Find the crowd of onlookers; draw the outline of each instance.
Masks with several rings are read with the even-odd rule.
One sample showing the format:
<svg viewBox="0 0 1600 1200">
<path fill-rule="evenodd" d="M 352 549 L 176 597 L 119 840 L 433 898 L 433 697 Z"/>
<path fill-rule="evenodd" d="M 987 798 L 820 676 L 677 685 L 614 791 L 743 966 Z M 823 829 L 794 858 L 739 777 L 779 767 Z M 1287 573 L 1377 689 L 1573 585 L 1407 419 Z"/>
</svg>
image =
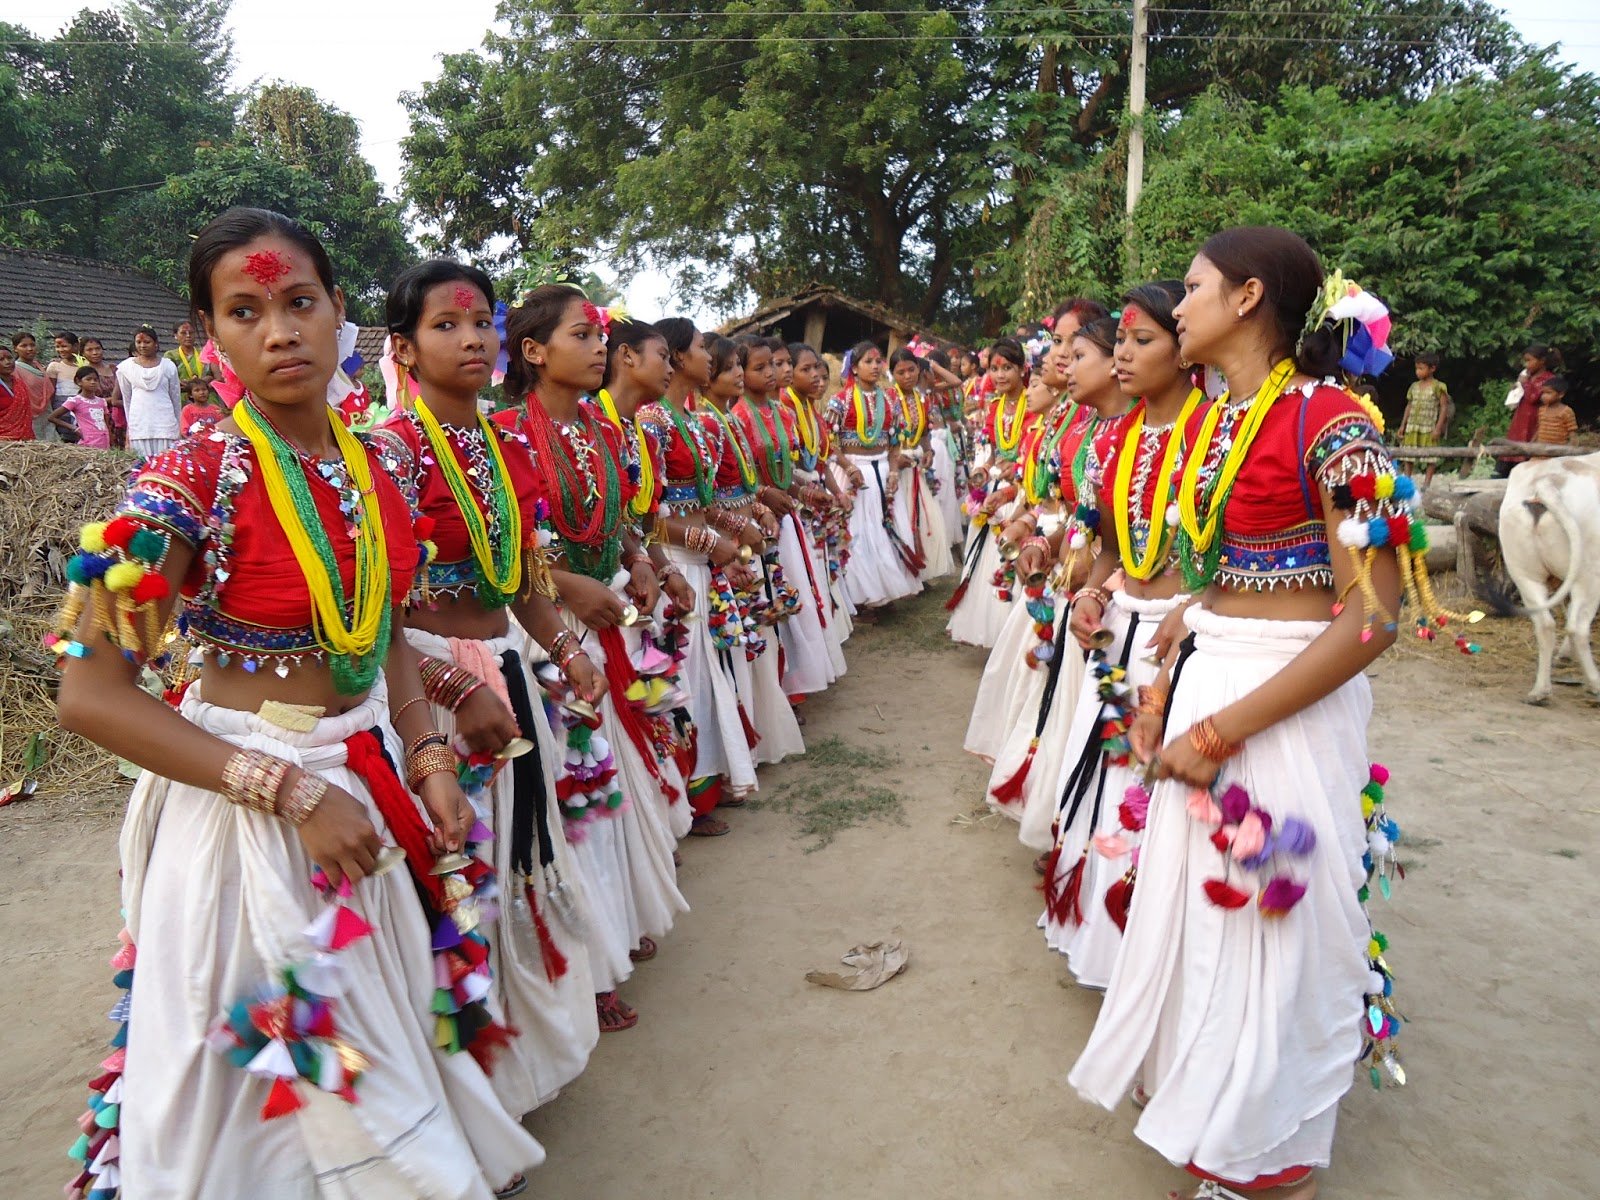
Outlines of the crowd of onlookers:
<svg viewBox="0 0 1600 1200">
<path fill-rule="evenodd" d="M 43 360 L 37 336 L 21 330 L 11 336 L 9 346 L 0 341 L 0 441 L 64 442 L 91 448 L 126 448 L 147 456 L 162 451 L 188 433 L 225 415 L 225 410 L 211 386 L 212 368 L 202 357 L 193 323 L 183 320 L 172 330 L 173 348 L 163 351 L 161 335 L 151 326 L 141 326 L 134 335 L 125 357 L 113 365 L 100 338 L 81 338 L 68 329 L 54 332 L 54 357 Z"/>
</svg>

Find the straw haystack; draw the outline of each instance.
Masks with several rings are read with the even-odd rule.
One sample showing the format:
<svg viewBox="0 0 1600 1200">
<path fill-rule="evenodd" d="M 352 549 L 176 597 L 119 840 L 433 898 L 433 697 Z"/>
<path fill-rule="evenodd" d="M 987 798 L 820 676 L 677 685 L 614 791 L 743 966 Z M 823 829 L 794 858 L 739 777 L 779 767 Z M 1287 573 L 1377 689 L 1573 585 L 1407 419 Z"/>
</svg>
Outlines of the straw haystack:
<svg viewBox="0 0 1600 1200">
<path fill-rule="evenodd" d="M 124 489 L 133 455 L 52 443 L 0 442 L 0 793 L 25 773 L 39 782 L 41 793 L 91 792 L 117 783 L 117 761 L 88 743 L 60 732 L 56 721 L 54 660 L 41 644 L 63 592 L 65 563 L 76 550 L 80 525 L 109 515 Z M 43 759 L 36 769 L 25 771 L 31 743 L 33 760 Z"/>
</svg>

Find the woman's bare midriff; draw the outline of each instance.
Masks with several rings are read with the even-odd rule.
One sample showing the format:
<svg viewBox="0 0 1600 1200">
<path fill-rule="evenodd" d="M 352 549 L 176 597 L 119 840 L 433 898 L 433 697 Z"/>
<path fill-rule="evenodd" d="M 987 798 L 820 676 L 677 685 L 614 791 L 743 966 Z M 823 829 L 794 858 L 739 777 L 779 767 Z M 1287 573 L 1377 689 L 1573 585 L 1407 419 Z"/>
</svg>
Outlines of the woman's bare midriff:
<svg viewBox="0 0 1600 1200">
<path fill-rule="evenodd" d="M 255 713 L 268 701 L 323 709 L 326 715 L 336 715 L 348 712 L 363 702 L 369 693 L 352 696 L 339 694 L 334 685 L 330 668 L 324 663 L 291 664 L 287 677 L 279 678 L 274 667 L 263 666 L 252 674 L 235 662 L 224 667 L 209 658 L 201 673 L 202 693 L 206 702 L 220 707 Z"/>
<path fill-rule="evenodd" d="M 1331 621 L 1334 595 L 1330 589 L 1316 588 L 1282 588 L 1270 591 L 1234 591 L 1211 585 L 1201 598 L 1205 608 L 1221 616 L 1288 621 Z"/>
<path fill-rule="evenodd" d="M 1184 592 L 1180 573 L 1175 572 L 1165 572 L 1149 580 L 1142 580 L 1128 576 L 1124 577 L 1123 590 L 1131 597 L 1144 600 L 1161 600 L 1170 599 Z"/>
<path fill-rule="evenodd" d="M 505 636 L 510 628 L 505 608 L 486 609 L 472 593 L 452 596 L 436 596 L 431 606 L 416 606 L 407 612 L 406 621 L 407 626 L 443 637 L 476 640 L 487 640 Z"/>
</svg>

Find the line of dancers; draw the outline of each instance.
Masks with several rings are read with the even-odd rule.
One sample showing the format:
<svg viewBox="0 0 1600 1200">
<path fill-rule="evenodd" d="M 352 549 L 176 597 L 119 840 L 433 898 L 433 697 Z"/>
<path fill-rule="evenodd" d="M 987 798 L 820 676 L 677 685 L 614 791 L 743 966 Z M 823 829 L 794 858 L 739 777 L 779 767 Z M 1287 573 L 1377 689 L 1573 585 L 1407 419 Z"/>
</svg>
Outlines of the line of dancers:
<svg viewBox="0 0 1600 1200">
<path fill-rule="evenodd" d="M 1068 1078 L 1081 1097 L 1110 1109 L 1126 1098 L 1139 1110 L 1136 1137 L 1200 1180 L 1194 1197 L 1309 1199 L 1331 1154 L 1337 1106 L 1358 1072 L 1374 1084 L 1405 1081 L 1387 941 L 1368 921 L 1367 900 L 1390 893 L 1398 828 L 1385 809 L 1386 770 L 1366 754 L 1371 695 L 1363 671 L 1396 638 L 1403 596 L 1418 635 L 1475 651 L 1464 630 L 1482 615 L 1445 612 L 1431 592 L 1414 487 L 1384 452 L 1381 414 L 1346 385 L 1388 365 L 1389 313 L 1375 297 L 1324 268 L 1302 238 L 1279 228 L 1222 230 L 1201 246 L 1184 278 L 1133 287 L 1113 314 L 1094 301 L 1071 300 L 1055 312 L 1052 343 L 1032 381 L 1024 346 L 1004 338 L 991 347 L 987 379 L 968 388 L 967 418 L 975 430 L 962 577 L 951 600 L 950 636 L 990 648 L 964 745 L 992 764 L 987 803 L 1014 820 L 1042 878 L 1041 931 L 1081 986 L 1103 995 L 1093 1031 Z"/>
<path fill-rule="evenodd" d="M 57 632 L 61 724 L 145 768 L 131 796 L 120 845 L 124 926 L 114 960 L 113 1036 L 80 1119 L 73 1197 L 480 1197 L 518 1195 L 545 1154 L 520 1121 L 583 1072 L 599 1037 L 641 1019 L 618 991 L 688 907 L 677 880 L 679 838 L 723 836 L 766 765 L 803 752 L 802 705 L 842 676 L 852 623 L 952 568 L 947 509 L 957 454 L 916 381 L 886 389 L 882 349 L 862 347 L 830 403 L 825 362 L 814 347 L 704 333 L 681 317 L 645 324 L 595 306 L 579 289 L 552 283 L 500 304 L 485 273 L 452 259 L 423 262 L 397 278 L 387 298 L 389 418 L 359 440 L 340 417 L 344 303 L 323 245 L 296 221 L 261 209 L 232 209 L 201 230 L 190 253 L 189 285 L 231 413 L 140 465 L 113 518 L 84 526 Z M 507 406 L 490 417 L 480 399 L 500 370 Z M 162 697 L 140 687 L 150 668 L 164 677 Z"/>
</svg>

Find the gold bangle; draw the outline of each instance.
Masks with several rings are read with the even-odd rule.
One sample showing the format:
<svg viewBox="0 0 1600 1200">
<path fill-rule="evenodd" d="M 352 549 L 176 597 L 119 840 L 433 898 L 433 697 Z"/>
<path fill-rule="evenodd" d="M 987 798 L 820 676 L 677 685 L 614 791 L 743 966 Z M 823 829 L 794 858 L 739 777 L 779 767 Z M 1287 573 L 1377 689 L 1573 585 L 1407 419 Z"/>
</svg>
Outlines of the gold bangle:
<svg viewBox="0 0 1600 1200">
<path fill-rule="evenodd" d="M 391 716 L 391 724 L 397 725 L 402 715 L 413 705 L 426 702 L 428 698 L 424 695 L 418 695 L 405 702 L 399 708 L 392 711 Z"/>
<path fill-rule="evenodd" d="M 407 747 L 405 753 L 407 761 L 431 742 L 441 746 L 448 746 L 448 740 L 445 735 L 436 730 L 430 730 L 413 739 Z"/>
<path fill-rule="evenodd" d="M 296 828 L 303 825 L 316 809 L 329 789 L 328 783 L 320 777 L 303 770 L 288 795 L 278 804 L 277 815 Z"/>
<path fill-rule="evenodd" d="M 1225 742 L 1215 729 L 1212 718 L 1207 717 L 1192 727 L 1189 732 L 1189 740 L 1194 749 L 1205 758 L 1216 763 L 1223 762 L 1239 753 L 1242 745 Z"/>
<path fill-rule="evenodd" d="M 1140 686 L 1137 690 L 1137 710 L 1142 713 L 1159 717 L 1164 715 L 1169 693 L 1165 690 L 1155 686 Z"/>
<path fill-rule="evenodd" d="M 413 792 L 419 792 L 421 784 L 427 777 L 437 773 L 449 772 L 453 777 L 457 767 L 458 759 L 454 752 L 443 746 L 429 746 L 406 758 L 407 784 Z"/>
</svg>

